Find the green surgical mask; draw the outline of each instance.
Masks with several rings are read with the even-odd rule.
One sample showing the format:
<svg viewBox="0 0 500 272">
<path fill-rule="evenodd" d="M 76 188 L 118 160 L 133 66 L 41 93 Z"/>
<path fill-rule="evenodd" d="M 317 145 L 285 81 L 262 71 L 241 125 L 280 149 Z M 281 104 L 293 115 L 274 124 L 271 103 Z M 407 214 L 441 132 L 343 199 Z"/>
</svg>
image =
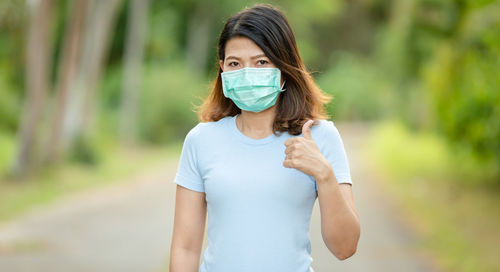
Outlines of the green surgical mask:
<svg viewBox="0 0 500 272">
<path fill-rule="evenodd" d="M 273 106 L 276 102 L 280 92 L 286 91 L 283 89 L 284 83 L 280 88 L 281 72 L 278 68 L 258 68 L 246 67 L 241 69 L 221 73 L 223 90 L 224 96 L 231 99 L 240 109 L 255 112 L 259 112 Z"/>
</svg>

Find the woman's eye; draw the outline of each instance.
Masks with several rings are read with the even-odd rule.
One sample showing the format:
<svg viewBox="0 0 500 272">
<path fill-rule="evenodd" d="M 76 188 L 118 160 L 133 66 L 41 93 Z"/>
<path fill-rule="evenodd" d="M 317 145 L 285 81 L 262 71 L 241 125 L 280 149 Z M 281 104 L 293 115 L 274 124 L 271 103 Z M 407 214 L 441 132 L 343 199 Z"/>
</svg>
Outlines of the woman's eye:
<svg viewBox="0 0 500 272">
<path fill-rule="evenodd" d="M 229 66 L 234 67 L 238 65 L 238 63 L 233 61 L 234 62 L 230 62 L 229 65 Z"/>
<path fill-rule="evenodd" d="M 268 64 L 268 61 L 264 60 L 259 60 L 258 63 L 259 65 L 263 65 Z"/>
</svg>

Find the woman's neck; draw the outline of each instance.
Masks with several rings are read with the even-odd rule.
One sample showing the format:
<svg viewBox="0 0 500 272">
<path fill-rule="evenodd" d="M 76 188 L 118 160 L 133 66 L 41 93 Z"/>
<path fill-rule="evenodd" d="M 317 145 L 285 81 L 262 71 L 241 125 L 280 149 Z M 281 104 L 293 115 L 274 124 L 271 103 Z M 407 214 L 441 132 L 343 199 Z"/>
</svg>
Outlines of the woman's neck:
<svg viewBox="0 0 500 272">
<path fill-rule="evenodd" d="M 241 110 L 241 114 L 239 114 L 236 119 L 236 123 L 239 130 L 244 134 L 251 138 L 258 139 L 262 139 L 272 134 L 273 132 L 273 124 L 276 114 L 276 105 L 265 110 L 260 112 L 254 112 Z"/>
</svg>

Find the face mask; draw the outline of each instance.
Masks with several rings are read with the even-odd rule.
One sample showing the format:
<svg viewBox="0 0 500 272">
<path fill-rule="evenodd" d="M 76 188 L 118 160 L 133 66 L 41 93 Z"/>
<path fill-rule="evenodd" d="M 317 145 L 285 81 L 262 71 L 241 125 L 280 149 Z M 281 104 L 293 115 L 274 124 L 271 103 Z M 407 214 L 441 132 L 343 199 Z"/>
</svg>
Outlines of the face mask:
<svg viewBox="0 0 500 272">
<path fill-rule="evenodd" d="M 284 83 L 280 88 L 281 71 L 277 68 L 256 68 L 246 67 L 237 70 L 221 73 L 223 90 L 224 96 L 231 99 L 240 109 L 255 112 L 259 112 L 273 106 L 276 102 L 280 92 L 286 91 L 283 89 Z"/>
</svg>

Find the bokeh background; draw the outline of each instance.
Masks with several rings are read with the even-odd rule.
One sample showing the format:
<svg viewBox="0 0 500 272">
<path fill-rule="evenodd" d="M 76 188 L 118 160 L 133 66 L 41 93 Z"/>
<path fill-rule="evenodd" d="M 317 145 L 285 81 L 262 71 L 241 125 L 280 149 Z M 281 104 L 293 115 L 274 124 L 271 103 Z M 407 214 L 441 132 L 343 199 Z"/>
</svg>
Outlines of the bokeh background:
<svg viewBox="0 0 500 272">
<path fill-rule="evenodd" d="M 122 188 L 150 180 L 136 177 L 162 169 L 155 177 L 172 190 L 172 177 L 185 135 L 197 123 L 196 108 L 209 91 L 217 70 L 216 47 L 218 36 L 226 19 L 236 12 L 257 2 L 237 0 L 1 0 L 0 5 L 0 271 L 43 271 L 43 264 L 57 272 L 57 252 L 52 258 L 39 256 L 49 248 L 43 237 L 66 237 L 62 234 L 47 235 L 58 220 L 44 222 L 48 232 L 30 240 L 26 238 L 35 229 L 24 222 L 43 207 L 61 206 L 58 201 L 89 192 L 100 192 L 111 185 Z M 430 256 L 438 269 L 444 271 L 499 271 L 498 248 L 500 241 L 500 40 L 500 0 L 277 0 L 267 2 L 283 10 L 294 30 L 303 59 L 320 87 L 335 98 L 327 106 L 330 117 L 338 126 L 350 156 L 350 137 L 363 144 L 358 157 L 349 156 L 351 165 L 367 164 L 374 175 L 354 175 L 370 183 L 378 175 L 377 187 L 400 209 L 393 217 L 407 219 L 419 247 Z M 95 267 L 107 267 L 82 253 L 68 264 L 83 271 L 98 271 Z M 99 222 L 110 221 L 106 230 L 93 230 L 101 241 L 104 233 L 120 233 L 121 225 L 111 226 L 114 220 L 96 217 Z M 169 253 L 153 247 L 154 253 L 164 259 L 163 271 L 167 270 Z M 110 252 L 127 246 L 110 241 Z M 119 256 L 134 260 L 133 252 L 125 251 Z M 171 232 L 164 229 L 157 234 L 170 239 Z M 66 241 L 79 236 L 68 234 Z M 107 198 L 108 193 L 91 198 Z M 96 265 L 86 270 L 86 262 Z M 169 204 L 167 217 L 173 217 Z M 26 267 L 30 263 L 42 270 Z M 15 231 L 23 234 L 12 238 Z"/>
</svg>

